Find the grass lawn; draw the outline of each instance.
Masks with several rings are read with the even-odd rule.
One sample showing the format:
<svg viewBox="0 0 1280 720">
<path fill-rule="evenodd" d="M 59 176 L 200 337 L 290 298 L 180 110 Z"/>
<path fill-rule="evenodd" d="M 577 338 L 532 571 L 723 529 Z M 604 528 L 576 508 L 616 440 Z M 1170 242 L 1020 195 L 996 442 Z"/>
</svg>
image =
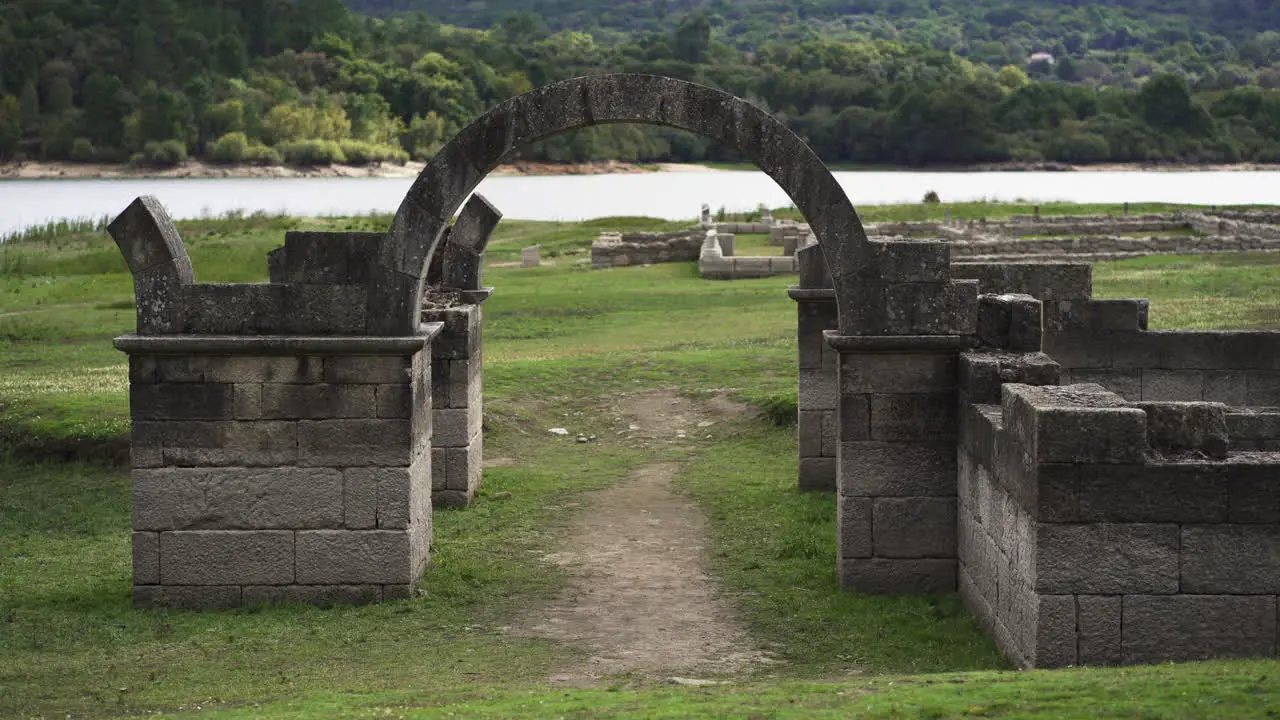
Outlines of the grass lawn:
<svg viewBox="0 0 1280 720">
<path fill-rule="evenodd" d="M 436 545 L 420 598 L 377 606 L 326 610 L 289 606 L 220 612 L 134 611 L 130 606 L 128 472 L 100 461 L 68 461 L 76 447 L 97 459 L 128 430 L 125 363 L 109 339 L 133 328 L 132 290 L 123 261 L 106 235 L 69 229 L 0 247 L 0 718 L 156 715 L 224 718 L 433 717 L 1145 717 L 1260 717 L 1280 707 L 1280 662 L 1252 661 L 1013 673 L 953 596 L 886 598 L 843 593 L 834 581 L 834 499 L 795 491 L 795 428 L 770 420 L 795 403 L 795 307 L 784 291 L 792 277 L 715 283 L 699 279 L 693 263 L 593 271 L 574 263 L 601 229 L 669 229 L 673 224 L 648 219 L 614 219 L 576 225 L 503 221 L 490 248 L 494 265 L 517 259 L 521 247 L 536 243 L 562 260 L 539 268 L 490 267 L 484 279 L 498 290 L 485 307 L 485 455 L 513 462 L 485 470 L 485 486 L 473 508 L 436 513 Z M 682 687 L 625 675 L 589 691 L 549 687 L 547 677 L 582 650 L 507 633 L 511 620 L 557 595 L 568 576 L 540 558 L 554 548 L 581 495 L 656 459 L 680 461 L 679 490 L 696 500 L 709 520 L 712 566 L 757 643 L 781 661 L 722 687 Z M 1151 297 L 1153 327 L 1280 327 L 1280 253 L 1236 256 L 1157 257 L 1098 265 L 1094 282 L 1099 297 Z M 695 396 L 724 391 L 775 412 L 719 424 L 679 447 L 639 451 L 612 432 L 607 407 L 618 395 L 659 388 Z M 281 244 L 286 229 L 375 229 L 387 218 L 313 219 L 255 217 L 179 223 L 199 280 L 263 281 L 266 251 Z M 584 446 L 548 433 L 547 427 L 570 426 L 601 439 Z M 871 209 L 863 217 L 915 214 L 913 207 Z M 989 217 L 1029 209 L 975 203 Z"/>
</svg>

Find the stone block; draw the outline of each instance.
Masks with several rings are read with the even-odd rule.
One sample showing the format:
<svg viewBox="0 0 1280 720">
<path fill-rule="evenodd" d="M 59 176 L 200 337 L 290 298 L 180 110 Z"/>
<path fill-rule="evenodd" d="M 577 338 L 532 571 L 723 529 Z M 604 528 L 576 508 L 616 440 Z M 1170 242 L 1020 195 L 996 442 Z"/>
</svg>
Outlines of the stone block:
<svg viewBox="0 0 1280 720">
<path fill-rule="evenodd" d="M 1108 666 L 1119 665 L 1123 661 L 1122 648 L 1122 596 L 1117 596 L 1077 595 L 1078 659 L 1079 664 L 1089 666 Z"/>
<path fill-rule="evenodd" d="M 1053 331 L 1047 327 L 1043 339 L 1043 350 L 1064 367 L 1071 368 L 1073 372 L 1078 369 L 1112 367 L 1112 341 L 1110 333 L 1079 330 Z M 1048 315 L 1048 305 L 1044 310 Z"/>
<path fill-rule="evenodd" d="M 155 585 L 160 583 L 160 564 L 159 535 L 155 532 L 140 532 L 134 531 L 132 535 L 132 559 L 133 585 Z"/>
<path fill-rule="evenodd" d="M 1229 506 L 1227 469 L 1213 463 L 1197 462 L 1176 463 L 1160 462 L 1143 465 L 1042 465 L 1038 470 L 1038 503 L 1035 509 L 1041 522 L 1086 523 L 1102 522 L 1149 523 L 1224 522 L 1227 518 Z"/>
<path fill-rule="evenodd" d="M 465 508 L 470 504 L 471 498 L 468 492 L 457 490 L 442 490 L 432 492 L 432 499 L 433 505 L 440 507 L 453 508 Z"/>
<path fill-rule="evenodd" d="M 1186 595 L 1166 596 L 1126 595 L 1123 599 L 1122 622 L 1122 660 L 1127 664 L 1201 660 L 1212 658 L 1251 657 L 1274 657 L 1276 650 L 1276 601 L 1274 596 L 1222 596 Z"/>
<path fill-rule="evenodd" d="M 233 408 L 234 418 L 238 420 L 256 420 L 262 418 L 262 384 L 235 384 L 233 388 Z"/>
<path fill-rule="evenodd" d="M 1181 561 L 1181 588 L 1184 592 L 1196 594 L 1276 594 L 1280 592 L 1280 525 L 1215 525 L 1211 526 L 1184 526 L 1182 530 Z"/>
<path fill-rule="evenodd" d="M 1138 401 L 1142 399 L 1142 383 L 1143 371 L 1139 369 L 1079 369 L 1071 371 L 1071 383 L 1080 384 L 1098 384 L 1130 401 Z"/>
<path fill-rule="evenodd" d="M 840 468 L 841 494 L 855 496 L 888 497 L 950 497 L 956 494 L 956 451 L 953 442 L 890 443 L 870 441 L 841 443 Z"/>
<path fill-rule="evenodd" d="M 839 452 L 840 434 L 840 423 L 837 413 L 829 411 L 820 412 L 822 432 L 821 437 L 821 456 L 835 458 Z"/>
<path fill-rule="evenodd" d="M 1132 404 L 1147 414 L 1147 437 L 1152 447 L 1171 452 L 1199 452 L 1213 458 L 1221 459 L 1227 457 L 1228 443 L 1228 430 L 1226 420 L 1226 406 L 1219 403 L 1195 402 L 1143 402 Z"/>
<path fill-rule="evenodd" d="M 411 459 L 410 422 L 402 420 L 365 420 L 300 421 L 298 429 L 299 465 L 312 467 L 384 466 L 406 465 Z"/>
<path fill-rule="evenodd" d="M 1225 414 L 1231 448 L 1243 450 L 1280 450 L 1280 409 L 1271 410 L 1242 408 Z"/>
<path fill-rule="evenodd" d="M 881 298 L 885 321 L 876 331 L 889 335 L 970 335 L 976 331 L 977 302 L 977 281 L 962 280 L 949 282 L 884 284 Z"/>
<path fill-rule="evenodd" d="M 797 429 L 798 445 L 798 454 L 802 457 L 822 456 L 822 411 L 813 411 L 799 410 L 798 415 Z"/>
<path fill-rule="evenodd" d="M 431 370 L 432 374 L 433 406 L 438 409 L 465 407 L 469 405 L 474 384 L 478 386 L 481 379 L 478 372 L 479 364 L 466 360 L 440 360 L 432 364 Z"/>
<path fill-rule="evenodd" d="M 274 605 L 285 604 L 303 604 L 322 607 L 329 607 L 339 605 L 362 605 L 380 602 L 383 595 L 382 586 L 374 584 L 367 585 L 313 585 L 245 586 L 242 591 L 242 605 L 249 606 L 268 604 Z"/>
<path fill-rule="evenodd" d="M 133 591 L 133 606 L 140 609 L 155 609 L 176 608 L 196 610 L 229 609 L 239 607 L 241 603 L 241 587 L 237 585 L 213 586 L 198 586 L 150 585 L 148 586 L 134 586 Z"/>
<path fill-rule="evenodd" d="M 1230 521 L 1234 523 L 1257 524 L 1280 524 L 1280 464 L 1274 456 L 1261 455 L 1253 456 L 1246 455 L 1234 458 L 1227 467 L 1230 513 Z"/>
<path fill-rule="evenodd" d="M 461 409 L 438 409 L 433 411 L 433 434 L 432 443 L 433 447 L 466 447 L 482 430 L 482 417 L 478 408 L 463 408 Z"/>
<path fill-rule="evenodd" d="M 1280 373 L 1263 371 L 1249 371 L 1247 378 L 1247 389 L 1246 404 L 1251 407 L 1280 407 Z"/>
<path fill-rule="evenodd" d="M 1204 374 L 1199 371 L 1145 369 L 1142 375 L 1142 401 L 1172 401 L 1197 402 L 1202 400 L 1204 387 Z"/>
<path fill-rule="evenodd" d="M 837 558 L 872 558 L 872 498 L 852 497 L 840 495 L 837 498 L 837 537 L 838 541 Z"/>
<path fill-rule="evenodd" d="M 896 558 L 950 558 L 956 556 L 956 498 L 907 497 L 903 498 L 875 498 L 872 510 L 874 553 L 875 557 Z"/>
<path fill-rule="evenodd" d="M 871 418 L 871 396 L 848 393 L 842 393 L 839 400 L 838 425 L 837 438 L 841 441 L 864 441 L 872 439 Z M 825 410 L 819 415 L 829 415 Z"/>
<path fill-rule="evenodd" d="M 134 423 L 131 435 L 132 441 L 145 447 L 160 447 L 164 465 L 184 467 L 237 466 L 248 467 L 271 467 L 295 464 L 297 459 L 296 423 L 269 421 L 248 422 L 227 420 L 223 421 L 146 421 Z"/>
<path fill-rule="evenodd" d="M 1066 525 L 1041 523 L 1035 529 L 1035 591 L 1047 594 L 1173 594 L 1179 590 L 1179 528 L 1172 524 L 1116 524 Z"/>
<path fill-rule="evenodd" d="M 875 558 L 845 558 L 838 561 L 839 579 L 842 588 L 859 593 L 877 595 L 951 593 L 957 590 L 957 561 L 953 559 L 897 559 Z"/>
<path fill-rule="evenodd" d="M 235 417 L 235 401 L 233 385 L 227 384 L 162 383 L 153 385 L 130 384 L 130 410 L 133 420 L 221 420 Z"/>
<path fill-rule="evenodd" d="M 1077 643 L 1077 609 L 1075 597 L 1070 595 L 1040 595 L 1035 599 L 1036 611 L 1033 657 L 1031 661 L 1035 668 L 1057 668 L 1071 666 L 1078 664 Z"/>
<path fill-rule="evenodd" d="M 432 476 L 431 487 L 433 491 L 439 491 L 447 489 L 448 448 L 433 448 L 430 453 L 431 460 Z"/>
<path fill-rule="evenodd" d="M 309 585 L 404 584 L 413 584 L 417 579 L 411 560 L 410 533 L 403 531 L 384 530 L 358 531 L 328 530 L 324 531 L 302 531 L 297 533 L 297 583 Z"/>
<path fill-rule="evenodd" d="M 262 417 L 269 419 L 319 419 L 372 418 L 377 416 L 376 390 L 374 385 L 339 384 L 267 384 L 262 387 Z"/>
<path fill-rule="evenodd" d="M 808 457 L 799 459 L 799 490 L 804 491 L 834 491 L 837 487 L 837 458 L 819 457 Z"/>
<path fill-rule="evenodd" d="M 1001 387 L 1004 425 L 1033 458 L 1042 463 L 1141 463 L 1147 449 L 1147 416 L 1142 411 L 1124 406 L 1125 400 L 1097 385 L 1076 385 L 1055 387 L 1006 384 Z"/>
<path fill-rule="evenodd" d="M 945 392 L 954 389 L 958 381 L 958 359 L 956 353 L 891 353 L 869 352 L 865 353 L 846 353 L 841 356 L 839 379 L 841 391 L 845 393 L 879 394 Z"/>
<path fill-rule="evenodd" d="M 935 283 L 949 280 L 951 245 L 946 242 L 933 240 L 871 241 L 871 250 L 876 263 L 879 277 L 887 283 Z"/>
<path fill-rule="evenodd" d="M 1044 301 L 1087 299 L 1092 297 L 1091 264 L 1043 263 L 958 263 L 952 263 L 950 271 L 953 278 L 978 279 L 981 293 L 1010 293 L 1027 294 Z"/>
<path fill-rule="evenodd" d="M 371 468 L 351 468 L 343 471 L 343 528 L 355 530 L 375 529 L 378 524 L 378 486 L 376 473 Z"/>
<path fill-rule="evenodd" d="M 412 415 L 412 387 L 409 383 L 402 384 L 384 384 L 376 386 L 376 413 L 378 418 L 399 419 L 409 419 Z"/>
<path fill-rule="evenodd" d="M 838 410 L 839 387 L 835 373 L 812 373 L 802 372 L 799 377 L 798 403 L 801 409 L 810 410 Z"/>
<path fill-rule="evenodd" d="M 1004 349 L 1017 352 L 1039 351 L 1041 342 L 1041 302 L 1028 295 L 1004 294 L 1000 295 L 980 295 L 978 301 L 976 333 L 979 344 L 986 347 Z"/>
<path fill-rule="evenodd" d="M 373 232 L 338 232 L 288 231 L 285 235 L 285 246 L 270 255 L 271 282 L 328 285 L 364 285 L 370 281 L 369 266 L 372 258 L 376 258 L 385 233 Z"/>
<path fill-rule="evenodd" d="M 133 527 L 137 530 L 255 530 L 341 527 L 343 520 L 343 481 L 341 471 L 325 468 L 210 468 L 179 468 L 139 469 L 132 474 Z"/>
<path fill-rule="evenodd" d="M 869 396 L 871 439 L 889 442 L 931 440 L 955 437 L 958 432 L 955 395 L 949 394 L 877 394 Z"/>
<path fill-rule="evenodd" d="M 447 460 L 446 489 L 454 490 L 473 491 L 478 487 L 482 469 L 482 460 L 481 443 L 478 439 L 468 446 L 461 448 L 446 448 L 445 453 Z"/>
<path fill-rule="evenodd" d="M 397 355 L 380 355 L 378 356 L 333 356 L 324 358 L 324 380 L 336 384 L 402 384 L 409 381 L 412 364 L 412 357 Z"/>
<path fill-rule="evenodd" d="M 164 585 L 234 585 L 257 584 L 265 585 L 290 584 L 294 582 L 294 531 L 259 531 L 199 530 L 160 533 L 160 564 L 161 580 Z"/>
</svg>

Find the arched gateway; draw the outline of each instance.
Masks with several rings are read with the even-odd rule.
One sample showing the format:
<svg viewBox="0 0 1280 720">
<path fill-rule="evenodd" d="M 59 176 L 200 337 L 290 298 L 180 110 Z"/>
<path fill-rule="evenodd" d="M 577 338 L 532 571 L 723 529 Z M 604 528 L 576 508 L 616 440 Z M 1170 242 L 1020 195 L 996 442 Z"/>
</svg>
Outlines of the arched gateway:
<svg viewBox="0 0 1280 720">
<path fill-rule="evenodd" d="M 801 374 L 801 406 L 826 412 L 820 442 L 835 445 L 830 471 L 839 488 L 840 580 L 848 587 L 880 593 L 955 589 L 955 370 L 958 351 L 975 327 L 976 283 L 950 280 L 948 245 L 929 242 L 869 242 L 851 202 L 815 154 L 779 121 L 743 100 L 710 88 L 670 78 L 626 74 L 582 77 L 532 91 L 489 112 L 454 138 L 418 176 L 387 233 L 287 232 L 284 247 L 269 254 L 270 284 L 198 284 L 178 232 L 155 200 L 141 197 L 109 226 L 134 275 L 139 330 L 115 342 L 130 355 L 135 602 L 141 606 L 227 607 L 264 601 L 371 602 L 409 595 L 430 558 L 432 502 L 466 505 L 480 481 L 480 305 L 489 293 L 479 285 L 480 256 L 501 215 L 478 195 L 463 203 L 487 173 L 522 147 L 551 135 L 602 123 L 637 122 L 680 128 L 712 138 L 751 159 L 786 191 L 811 224 L 826 262 L 810 253 L 808 266 L 830 284 L 798 294 L 839 308 L 828 336 L 806 331 L 806 305 L 801 307 L 801 365 L 812 359 L 829 371 Z"/>
</svg>

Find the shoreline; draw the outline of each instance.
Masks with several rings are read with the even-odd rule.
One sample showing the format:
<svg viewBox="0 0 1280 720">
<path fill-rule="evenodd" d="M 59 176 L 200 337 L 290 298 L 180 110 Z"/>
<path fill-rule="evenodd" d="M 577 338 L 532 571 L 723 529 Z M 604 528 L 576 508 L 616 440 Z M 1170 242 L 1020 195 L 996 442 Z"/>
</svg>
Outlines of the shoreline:
<svg viewBox="0 0 1280 720">
<path fill-rule="evenodd" d="M 117 164 L 57 162 L 29 162 L 0 164 L 0 180 L 93 179 L 259 179 L 284 178 L 415 178 L 427 163 L 410 161 L 403 165 L 384 163 L 365 166 L 337 165 L 310 167 L 236 165 L 218 165 L 196 160 L 190 160 L 173 168 L 148 168 Z M 992 163 L 961 166 L 886 167 L 868 166 L 832 167 L 833 172 L 924 172 L 947 173 L 1003 172 L 1239 172 L 1280 171 L 1280 164 L 1241 163 L 1235 164 L 1109 163 L 1089 165 L 1074 165 L 1050 162 L 1028 163 Z M 619 174 L 640 174 L 669 172 L 753 171 L 749 164 L 631 163 L 616 161 L 599 161 L 580 163 L 517 162 L 499 166 L 490 175 L 527 177 Z"/>
</svg>

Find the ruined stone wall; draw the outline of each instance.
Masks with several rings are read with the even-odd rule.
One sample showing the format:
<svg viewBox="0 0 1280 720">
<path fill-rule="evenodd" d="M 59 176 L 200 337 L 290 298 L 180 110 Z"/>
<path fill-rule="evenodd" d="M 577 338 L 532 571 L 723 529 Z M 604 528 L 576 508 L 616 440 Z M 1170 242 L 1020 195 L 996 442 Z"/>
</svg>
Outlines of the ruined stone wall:
<svg viewBox="0 0 1280 720">
<path fill-rule="evenodd" d="M 953 255 L 958 258 L 1018 259 L 1079 258 L 1093 260 L 1117 259 L 1156 254 L 1174 254 L 1187 255 L 1253 251 L 1280 251 L 1280 235 L 1275 238 L 1240 235 L 1146 237 L 1098 236 L 1029 239 L 995 238 L 954 241 Z"/>
<path fill-rule="evenodd" d="M 719 239 L 723 237 L 715 229 L 706 231 L 698 259 L 699 273 L 704 279 L 725 280 L 772 277 L 781 274 L 797 273 L 797 263 L 795 257 L 753 256 L 731 256 L 725 252 L 724 243 Z M 732 241 L 728 246 L 732 249 Z"/>
<path fill-rule="evenodd" d="M 697 262 L 705 231 L 701 227 L 669 233 L 603 233 L 592 243 L 591 254 L 592 267 L 598 269 L 635 265 L 675 262 Z"/>
<path fill-rule="evenodd" d="M 1050 387 L 1004 384 L 997 402 L 980 392 L 963 399 L 959 456 L 959 588 L 966 604 L 1014 663 L 1027 666 L 1108 665 L 1224 657 L 1275 657 L 1277 597 L 1280 592 L 1280 562 L 1271 551 L 1280 540 L 1280 506 L 1274 480 L 1280 476 L 1280 452 L 1237 451 L 1224 405 L 1212 403 L 1131 403 L 1095 384 Z M 975 353 L 962 358 L 963 383 L 981 387 L 981 367 L 991 361 Z"/>
</svg>

